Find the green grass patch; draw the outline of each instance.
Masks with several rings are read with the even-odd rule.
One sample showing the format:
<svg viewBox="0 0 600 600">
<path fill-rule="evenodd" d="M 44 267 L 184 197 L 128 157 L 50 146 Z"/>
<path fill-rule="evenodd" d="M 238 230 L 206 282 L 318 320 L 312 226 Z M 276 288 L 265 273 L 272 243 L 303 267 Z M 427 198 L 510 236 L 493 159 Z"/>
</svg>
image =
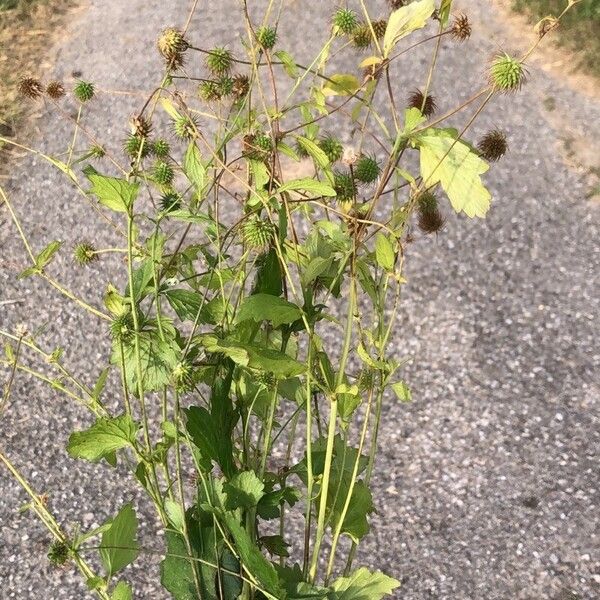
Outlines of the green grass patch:
<svg viewBox="0 0 600 600">
<path fill-rule="evenodd" d="M 600 77 L 600 0 L 585 0 L 579 4 L 573 7 L 563 18 L 561 26 L 556 36 L 560 44 L 577 54 L 580 70 Z M 517 11 L 530 14 L 533 22 L 547 16 L 560 14 L 567 4 L 566 0 L 513 0 L 513 6 Z"/>
</svg>

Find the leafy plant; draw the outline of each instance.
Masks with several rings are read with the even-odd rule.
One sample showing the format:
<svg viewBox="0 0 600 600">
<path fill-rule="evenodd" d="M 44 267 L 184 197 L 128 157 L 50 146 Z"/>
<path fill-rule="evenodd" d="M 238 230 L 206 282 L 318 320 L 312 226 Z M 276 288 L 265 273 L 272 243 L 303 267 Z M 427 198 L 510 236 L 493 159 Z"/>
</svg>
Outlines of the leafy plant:
<svg viewBox="0 0 600 600">
<path fill-rule="evenodd" d="M 123 253 L 125 274 L 113 273 L 102 299 L 80 299 L 51 275 L 53 258 L 65 249 L 58 240 L 37 252 L 31 245 L 10 200 L 0 188 L 0 193 L 31 260 L 19 277 L 41 277 L 95 319 L 103 320 L 113 348 L 92 389 L 64 367 L 61 348 L 47 353 L 31 333 L 0 331 L 6 342 L 4 363 L 9 370 L 5 401 L 17 372 L 25 371 L 44 380 L 90 411 L 90 426 L 72 433 L 66 450 L 72 458 L 115 466 L 124 455 L 135 466 L 131 474 L 153 502 L 165 532 L 161 583 L 175 600 L 289 599 L 378 600 L 394 591 L 400 583 L 383 573 L 354 565 L 357 546 L 369 532 L 369 521 L 378 501 L 371 493 L 382 408 L 388 388 L 403 402 L 412 397 L 390 345 L 399 314 L 404 262 L 417 227 L 425 234 L 441 232 L 445 222 L 441 206 L 444 195 L 456 213 L 484 218 L 492 203 L 482 176 L 508 149 L 505 135 L 495 129 L 475 146 L 464 138 L 473 122 L 496 95 L 518 90 L 525 80 L 525 58 L 501 54 L 491 59 L 489 78 L 470 99 L 439 117 L 431 91 L 442 39 L 465 42 L 472 29 L 465 15 L 450 16 L 452 0 L 397 3 L 387 21 L 371 18 L 363 4 L 335 11 L 326 40 L 309 66 L 299 65 L 285 47 L 275 23 L 255 24 L 243 10 L 248 37 L 240 47 L 197 48 L 184 30 L 166 29 L 157 42 L 166 67 L 160 84 L 133 119 L 122 157 L 109 155 L 80 123 L 88 103 L 102 102 L 101 88 L 79 80 L 71 94 L 79 115 L 74 125 L 92 144 L 79 150 L 70 145 L 67 162 L 37 153 L 61 171 L 111 228 L 116 247 L 97 249 L 93 242 L 81 241 L 73 252 L 79 268 L 94 269 L 105 252 Z M 55 564 L 74 563 L 99 599 L 124 600 L 132 597 L 132 588 L 119 575 L 143 550 L 137 543 L 138 519 L 130 502 L 101 527 L 88 532 L 65 531 L 9 458 L 0 452 L 0 458 L 31 498 L 30 506 L 54 536 L 48 557 Z M 434 44 L 430 66 L 404 108 L 391 85 L 391 72 L 398 58 L 422 42 Z M 331 73 L 330 64 L 335 54 L 355 51 L 354 46 L 371 49 L 356 73 Z M 46 87 L 30 76 L 22 81 L 22 95 L 34 101 L 45 93 L 51 103 L 65 102 L 62 83 Z M 121 409 L 113 414 L 103 402 L 106 380 L 111 370 L 120 372 Z M 347 117 L 347 133 L 355 131 L 351 145 L 326 132 L 334 115 Z M 45 360 L 58 372 L 53 380 L 27 366 L 33 355 Z M 461 130 L 442 126 L 450 116 L 471 112 Z M 205 71 L 194 77 L 193 53 L 202 54 Z M 96 572 L 85 557 L 97 552 L 102 569 Z M 199 101 L 185 94 L 191 84 L 201 85 Z M 161 110 L 170 122 L 171 133 L 158 124 Z M 195 470 L 193 482 L 183 475 L 188 467 Z"/>
</svg>

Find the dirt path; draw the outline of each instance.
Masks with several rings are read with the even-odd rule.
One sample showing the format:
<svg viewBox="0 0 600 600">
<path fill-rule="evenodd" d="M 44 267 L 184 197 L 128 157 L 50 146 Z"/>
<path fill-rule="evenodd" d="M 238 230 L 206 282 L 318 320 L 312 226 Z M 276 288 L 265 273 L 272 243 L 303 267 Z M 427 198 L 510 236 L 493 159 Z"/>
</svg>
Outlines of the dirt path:
<svg viewBox="0 0 600 600">
<path fill-rule="evenodd" d="M 478 121 L 475 135 L 497 125 L 509 131 L 511 153 L 488 179 L 496 201 L 485 224 L 451 217 L 445 234 L 414 243 L 409 263 L 408 309 L 397 332 L 397 354 L 414 358 L 405 375 L 413 389 L 413 405 L 389 404 L 384 417 L 382 452 L 375 485 L 379 511 L 373 521 L 373 535 L 363 548 L 363 561 L 398 574 L 405 582 L 397 597 L 407 600 L 592 600 L 600 595 L 600 546 L 597 527 L 600 487 L 598 476 L 600 373 L 599 282 L 600 255 L 599 208 L 590 198 L 589 166 L 571 168 L 565 161 L 565 143 L 571 138 L 584 148 L 600 137 L 592 128 L 600 125 L 600 103 L 532 64 L 529 83 L 519 95 L 502 97 Z M 65 524 L 80 522 L 86 528 L 103 520 L 134 494 L 105 469 L 71 461 L 64 451 L 68 432 L 88 422 L 83 413 L 32 381 L 18 377 L 10 409 L 0 423 L 1 446 L 31 478 L 38 490 L 50 493 L 50 506 L 61 514 Z M 107 90 L 149 89 L 159 63 L 153 40 L 164 25 L 183 23 L 188 2 L 93 0 L 58 51 L 56 75 L 68 79 L 74 69 Z M 0 324 L 8 329 L 25 320 L 31 328 L 45 322 L 44 341 L 65 346 L 72 370 L 94 377 L 106 361 L 106 345 L 87 342 L 103 338 L 99 324 L 84 319 L 39 282 L 15 280 L 25 260 L 4 210 L 0 210 Z M 16 512 L 26 498 L 0 470 L 0 599 L 32 600 L 43 594 L 55 600 L 80 600 L 88 593 L 71 571 L 51 570 L 44 557 L 49 539 L 31 515 Z M 60 238 L 68 249 L 79 238 L 103 239 L 102 229 L 59 177 L 36 158 L 25 159 L 15 168 L 11 192 L 36 247 Z M 490 0 L 465 0 L 461 4 L 474 20 L 474 37 L 466 48 L 446 41 L 434 90 L 444 111 L 481 84 L 489 57 L 501 47 L 507 31 Z M 117 147 L 141 96 L 119 94 L 93 102 L 85 124 Z M 318 28 L 309 24 L 329 18 L 330 3 L 311 3 L 309 18 L 304 1 L 294 1 L 279 33 L 301 61 L 310 55 Z M 206 45 L 235 39 L 235 0 L 221 0 L 218 10 L 204 10 L 205 0 L 192 23 L 191 36 Z M 56 272 L 69 273 L 68 285 L 94 303 L 103 292 L 104 272 L 74 271 L 66 252 L 56 260 Z M 136 599 L 162 600 L 166 595 L 155 587 L 156 559 L 148 556 L 126 574 L 136 583 Z M 49 113 L 40 122 L 40 145 L 45 152 L 62 152 L 70 135 L 70 128 Z M 395 81 L 400 95 L 416 86 L 403 70 Z M 415 55 L 416 64 L 426 64 L 426 52 Z M 140 497 L 135 497 L 143 515 L 150 515 Z M 141 542 L 161 548 L 149 535 Z M 152 521 L 145 517 L 141 528 L 151 527 Z"/>
</svg>

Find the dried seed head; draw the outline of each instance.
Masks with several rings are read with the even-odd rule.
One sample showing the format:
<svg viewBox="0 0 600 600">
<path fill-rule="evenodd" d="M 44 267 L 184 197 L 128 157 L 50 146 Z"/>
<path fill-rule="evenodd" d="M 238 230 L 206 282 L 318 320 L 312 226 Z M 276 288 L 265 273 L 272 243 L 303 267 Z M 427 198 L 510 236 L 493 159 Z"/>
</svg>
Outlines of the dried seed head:
<svg viewBox="0 0 600 600">
<path fill-rule="evenodd" d="M 239 99 L 243 98 L 248 94 L 250 86 L 249 80 L 248 76 L 244 75 L 236 75 L 233 79 L 233 85 L 232 92 L 235 97 Z"/>
<path fill-rule="evenodd" d="M 73 254 L 74 260 L 81 266 L 86 266 L 95 261 L 98 260 L 98 256 L 94 247 L 91 243 L 87 242 L 80 242 L 75 246 Z"/>
<path fill-rule="evenodd" d="M 362 50 L 370 47 L 372 43 L 372 33 L 369 25 L 363 24 L 359 24 L 354 30 L 352 34 L 352 42 L 355 48 Z"/>
<path fill-rule="evenodd" d="M 509 54 L 505 53 L 496 56 L 493 60 L 489 73 L 490 83 L 499 91 L 507 92 L 518 91 L 524 82 L 527 74 L 524 65 L 519 59 L 512 57 Z"/>
<path fill-rule="evenodd" d="M 163 158 L 167 157 L 170 153 L 170 145 L 166 140 L 162 139 L 157 139 L 149 145 L 151 152 L 158 158 Z"/>
<path fill-rule="evenodd" d="M 373 31 L 375 32 L 375 35 L 378 40 L 384 38 L 387 27 L 387 20 L 382 19 L 378 20 L 372 22 Z"/>
<path fill-rule="evenodd" d="M 346 146 L 343 153 L 342 158 L 343 163 L 348 166 L 352 166 L 356 164 L 360 157 L 355 147 L 351 146 Z"/>
<path fill-rule="evenodd" d="M 65 565 L 69 559 L 71 555 L 71 550 L 68 545 L 63 542 L 56 540 L 51 545 L 48 551 L 47 556 L 52 565 L 57 567 Z"/>
<path fill-rule="evenodd" d="M 94 85 L 90 82 L 79 80 L 73 90 L 74 97 L 82 103 L 85 103 L 89 101 L 94 97 L 95 91 Z"/>
<path fill-rule="evenodd" d="M 334 172 L 334 189 L 336 192 L 337 201 L 342 203 L 352 201 L 356 196 L 357 188 L 354 179 L 350 173 L 342 172 Z"/>
<path fill-rule="evenodd" d="M 416 89 L 409 95 L 408 102 L 409 107 L 419 109 L 425 117 L 430 118 L 434 114 L 437 109 L 437 105 L 434 97 L 430 93 L 425 97 L 421 90 Z"/>
<path fill-rule="evenodd" d="M 145 158 L 150 153 L 151 149 L 149 142 L 146 139 L 134 134 L 130 134 L 123 143 L 123 149 L 126 154 L 133 159 L 137 159 L 138 157 Z"/>
<path fill-rule="evenodd" d="M 507 139 L 505 133 L 500 130 L 496 129 L 485 134 L 485 135 L 480 141 L 477 147 L 482 157 L 489 161 L 497 161 L 505 155 L 508 149 Z"/>
<path fill-rule="evenodd" d="M 197 122 L 195 118 L 186 116 L 181 116 L 173 121 L 173 127 L 175 135 L 180 138 L 185 139 L 192 139 L 196 136 L 197 126 Z"/>
<path fill-rule="evenodd" d="M 56 100 L 59 99 L 65 95 L 65 89 L 62 83 L 58 81 L 52 81 L 47 85 L 46 90 L 46 94 L 51 98 Z"/>
<path fill-rule="evenodd" d="M 470 37 L 472 32 L 472 28 L 468 17 L 464 13 L 456 16 L 453 22 L 451 29 L 451 34 L 453 38 L 459 41 L 466 41 Z"/>
<path fill-rule="evenodd" d="M 330 163 L 334 163 L 341 159 L 343 155 L 343 146 L 337 139 L 332 136 L 328 135 L 319 141 L 318 145 L 322 151 L 326 154 L 328 158 Z"/>
<path fill-rule="evenodd" d="M 388 3 L 393 10 L 400 8 L 409 4 L 410 0 L 388 0 Z"/>
<path fill-rule="evenodd" d="M 179 194 L 175 192 L 169 192 L 160 197 L 160 205 L 162 213 L 169 213 L 173 211 L 181 209 L 181 198 Z"/>
<path fill-rule="evenodd" d="M 341 34 L 351 34 L 356 28 L 358 24 L 357 16 L 355 12 L 349 9 L 338 9 L 333 17 L 333 24 Z"/>
<path fill-rule="evenodd" d="M 367 156 L 362 156 L 356 164 L 353 170 L 355 178 L 362 183 L 372 183 L 378 179 L 380 172 L 380 168 L 377 162 L 373 157 Z"/>
<path fill-rule="evenodd" d="M 244 222 L 241 229 L 241 234 L 244 245 L 249 248 L 261 251 L 266 250 L 271 244 L 276 231 L 275 227 L 270 221 L 264 220 L 254 214 Z"/>
<path fill-rule="evenodd" d="M 438 232 L 444 227 L 445 219 L 439 209 L 437 198 L 432 192 L 427 191 L 421 193 L 417 199 L 418 215 L 418 226 L 424 233 L 429 234 Z"/>
<path fill-rule="evenodd" d="M 190 47 L 182 32 L 175 28 L 166 28 L 158 39 L 157 44 L 159 51 L 168 63 L 179 63 L 179 60 L 183 61 L 182 54 Z"/>
<path fill-rule="evenodd" d="M 173 181 L 175 173 L 172 166 L 167 162 L 163 160 L 157 160 L 152 169 L 152 174 L 154 181 L 158 184 L 162 186 L 169 186 Z"/>
<path fill-rule="evenodd" d="M 209 52 L 206 59 L 206 66 L 213 74 L 218 76 L 227 74 L 232 69 L 233 59 L 231 52 L 227 49 L 222 47 L 217 47 Z"/>
<path fill-rule="evenodd" d="M 259 43 L 263 48 L 268 50 L 273 48 L 275 46 L 277 39 L 277 32 L 275 28 L 267 26 L 260 28 L 257 33 L 257 38 Z"/>
<path fill-rule="evenodd" d="M 36 79 L 31 77 L 23 77 L 20 81 L 18 85 L 18 91 L 21 96 L 31 99 L 36 99 L 42 96 L 43 90 L 42 84 Z"/>
<path fill-rule="evenodd" d="M 130 123 L 131 129 L 131 133 L 138 136 L 143 138 L 147 138 L 150 134 L 152 129 L 152 125 L 150 121 L 142 115 L 138 115 L 131 118 Z"/>
</svg>

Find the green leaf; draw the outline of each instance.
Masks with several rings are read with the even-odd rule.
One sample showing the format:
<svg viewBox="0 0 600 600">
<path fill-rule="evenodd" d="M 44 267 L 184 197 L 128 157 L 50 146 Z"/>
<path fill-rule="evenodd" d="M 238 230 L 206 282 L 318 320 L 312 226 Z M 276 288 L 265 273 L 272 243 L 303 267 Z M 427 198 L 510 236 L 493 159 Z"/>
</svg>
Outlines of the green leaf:
<svg viewBox="0 0 600 600">
<path fill-rule="evenodd" d="M 113 418 L 100 418 L 88 430 L 74 432 L 70 435 L 67 450 L 70 456 L 74 458 L 81 458 L 92 462 L 96 462 L 103 458 L 107 458 L 116 451 L 134 444 L 139 425 L 135 423 L 128 414 Z"/>
<path fill-rule="evenodd" d="M 296 79 L 298 76 L 298 70 L 295 62 L 292 56 L 288 53 L 282 50 L 277 51 L 273 53 L 283 64 L 284 68 L 286 72 L 291 78 Z"/>
<path fill-rule="evenodd" d="M 183 536 L 177 532 L 166 530 L 165 534 L 167 545 L 167 550 L 165 558 L 161 563 L 161 582 L 163 586 L 172 596 L 173 600 L 200 600 L 195 588 L 195 580 L 194 575 L 195 561 L 188 559 L 188 550 Z"/>
<path fill-rule="evenodd" d="M 325 96 L 349 96 L 355 94 L 360 88 L 360 82 L 353 74 L 333 74 L 323 85 L 322 91 Z"/>
<path fill-rule="evenodd" d="M 264 484 L 256 475 L 254 471 L 246 471 L 235 474 L 222 488 L 227 495 L 227 500 L 225 506 L 226 510 L 234 510 L 238 508 L 248 509 L 257 505 L 260 500 L 264 495 Z"/>
<path fill-rule="evenodd" d="M 92 395 L 95 400 L 99 402 L 101 394 L 104 389 L 106 382 L 110 369 L 110 367 L 106 367 L 100 374 L 96 383 L 93 390 Z"/>
<path fill-rule="evenodd" d="M 272 555 L 283 557 L 289 557 L 289 552 L 288 550 L 289 544 L 285 542 L 285 541 L 281 535 L 273 535 L 269 536 L 260 536 L 259 541 L 264 548 Z"/>
<path fill-rule="evenodd" d="M 298 306 L 282 298 L 267 294 L 255 294 L 245 298 L 242 302 L 236 315 L 236 322 L 242 322 L 248 320 L 252 320 L 258 323 L 267 320 L 271 322 L 275 328 L 283 324 L 288 324 L 293 322 L 302 317 L 302 311 Z"/>
<path fill-rule="evenodd" d="M 395 263 L 395 255 L 394 248 L 388 237 L 382 233 L 377 233 L 375 240 L 375 249 L 377 264 L 387 272 L 393 272 Z"/>
<path fill-rule="evenodd" d="M 193 140 L 188 147 L 184 157 L 184 172 L 191 183 L 195 185 L 197 193 L 201 195 L 206 183 L 206 169 L 202 162 L 200 151 Z"/>
<path fill-rule="evenodd" d="M 363 567 L 353 572 L 349 577 L 340 577 L 332 584 L 332 589 L 335 593 L 334 600 L 380 600 L 385 596 L 391 593 L 400 586 L 400 582 L 378 571 L 372 573 L 367 569 Z"/>
<path fill-rule="evenodd" d="M 411 133 L 421 124 L 427 120 L 423 115 L 419 109 L 419 108 L 414 107 L 405 110 L 404 129 L 402 133 L 402 137 L 409 138 Z"/>
<path fill-rule="evenodd" d="M 311 178 L 303 178 L 288 182 L 281 186 L 277 191 L 278 193 L 282 193 L 293 190 L 300 190 L 314 194 L 318 196 L 332 197 L 336 196 L 336 192 L 331 186 Z"/>
<path fill-rule="evenodd" d="M 450 130 L 429 129 L 419 136 L 417 143 L 420 153 L 421 174 L 424 186 L 430 187 L 439 182 L 449 198 L 452 205 L 456 212 L 463 212 L 470 217 L 484 217 L 489 209 L 491 201 L 491 194 L 483 185 L 480 176 L 489 169 L 489 165 L 483 160 L 465 143 L 455 139 L 454 132 Z"/>
<path fill-rule="evenodd" d="M 401 39 L 412 32 L 425 26 L 426 22 L 436 9 L 434 0 L 419 0 L 410 4 L 401 7 L 393 12 L 389 19 L 383 42 L 383 54 L 385 58 L 388 58 L 392 50 Z"/>
<path fill-rule="evenodd" d="M 106 176 L 88 171 L 86 175 L 92 184 L 91 192 L 96 196 L 101 204 L 112 210 L 119 212 L 127 212 L 137 196 L 139 189 L 139 183 L 132 183 L 122 179 Z"/>
<path fill-rule="evenodd" d="M 136 540 L 137 528 L 138 523 L 135 511 L 131 504 L 126 504 L 112 520 L 110 528 L 102 534 L 100 546 L 100 554 L 103 565 L 109 578 L 116 573 L 131 563 L 137 558 L 138 552 L 138 545 Z"/>
<path fill-rule="evenodd" d="M 54 256 L 58 251 L 62 245 L 62 242 L 58 241 L 54 241 L 49 244 L 37 255 L 36 260 L 36 267 L 41 270 L 42 269 L 49 264 Z"/>
<path fill-rule="evenodd" d="M 371 492 L 362 480 L 357 480 L 353 488 L 351 499 L 342 524 L 341 532 L 348 535 L 351 539 L 357 543 L 369 532 L 368 516 L 374 509 Z M 341 519 L 344 506 L 349 492 L 352 478 L 350 473 L 344 471 L 340 478 L 333 478 L 328 496 L 328 507 L 330 511 L 331 525 L 334 529 L 338 526 Z"/>
<path fill-rule="evenodd" d="M 402 402 L 410 402 L 412 399 L 411 390 L 404 381 L 400 381 L 392 384 L 391 387 L 398 399 Z"/>
<path fill-rule="evenodd" d="M 125 582 L 121 581 L 115 587 L 111 595 L 111 600 L 132 600 L 132 590 L 130 586 Z"/>
<path fill-rule="evenodd" d="M 180 289 L 171 289 L 163 293 L 166 297 L 169 303 L 181 320 L 198 321 L 199 323 L 212 324 L 216 324 L 221 322 L 225 316 L 225 311 L 230 311 L 231 307 L 223 297 L 218 296 L 207 302 L 201 294 L 190 290 Z"/>
<path fill-rule="evenodd" d="M 439 11 L 439 17 L 440 23 L 442 27 L 446 27 L 448 23 L 451 11 L 452 5 L 453 0 L 442 0 Z"/>
<path fill-rule="evenodd" d="M 314 141 L 302 136 L 297 136 L 297 140 L 300 146 L 312 157 L 315 162 L 324 172 L 331 184 L 333 184 L 334 178 L 330 165 L 330 161 L 325 153 Z"/>
</svg>

